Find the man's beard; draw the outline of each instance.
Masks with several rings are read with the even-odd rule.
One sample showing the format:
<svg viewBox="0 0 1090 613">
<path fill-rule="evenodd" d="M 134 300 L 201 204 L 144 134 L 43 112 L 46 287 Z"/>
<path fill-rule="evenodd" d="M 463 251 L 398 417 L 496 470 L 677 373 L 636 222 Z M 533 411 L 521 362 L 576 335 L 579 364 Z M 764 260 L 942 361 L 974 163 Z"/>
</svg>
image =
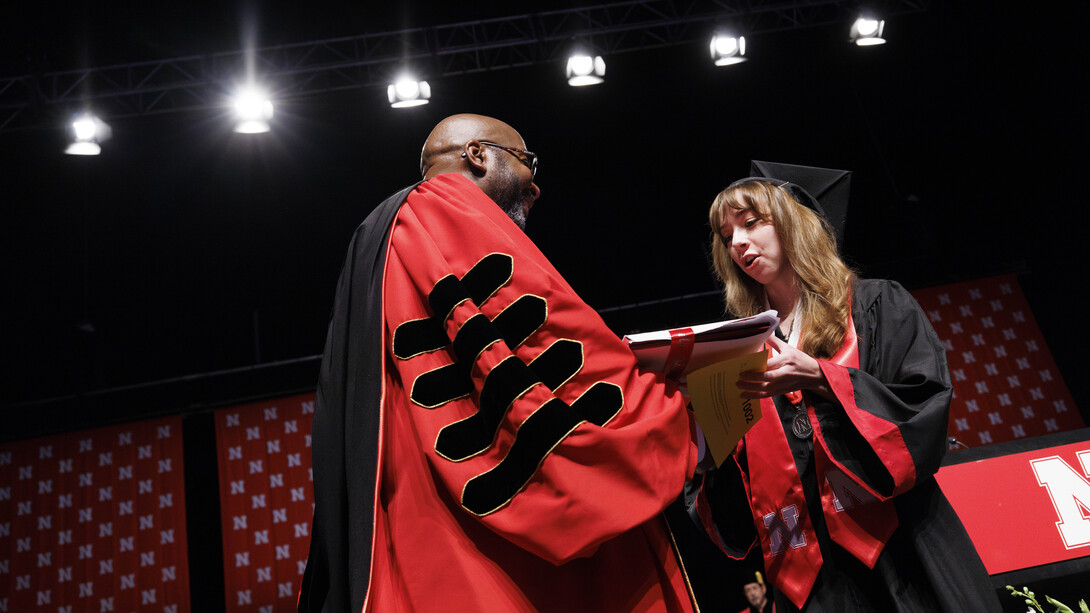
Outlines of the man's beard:
<svg viewBox="0 0 1090 613">
<path fill-rule="evenodd" d="M 522 192 L 519 179 L 509 166 L 504 165 L 497 182 L 503 187 L 495 194 L 494 199 L 498 205 L 521 230 L 525 231 L 527 222 L 527 214 L 524 208 L 524 196 Z"/>
<path fill-rule="evenodd" d="M 521 230 L 525 231 L 527 222 L 527 216 L 524 208 L 522 205 L 522 200 L 521 197 L 518 201 L 502 208 L 509 217 Z"/>
</svg>

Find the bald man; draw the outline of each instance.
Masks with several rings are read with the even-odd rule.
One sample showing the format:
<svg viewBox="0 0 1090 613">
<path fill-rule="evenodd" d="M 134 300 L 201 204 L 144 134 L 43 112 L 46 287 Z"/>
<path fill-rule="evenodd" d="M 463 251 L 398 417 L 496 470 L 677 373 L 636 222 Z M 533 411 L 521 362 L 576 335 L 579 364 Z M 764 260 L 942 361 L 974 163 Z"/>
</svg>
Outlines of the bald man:
<svg viewBox="0 0 1090 613">
<path fill-rule="evenodd" d="M 511 126 L 491 118 L 467 114 L 453 116 L 439 123 L 426 140 L 421 156 L 421 176 L 427 180 L 444 173 L 460 173 L 470 179 L 504 211 L 521 230 L 525 230 L 526 221 L 532 204 L 540 195 L 540 189 L 533 183 L 537 161 L 535 155 L 525 150 L 525 142 Z M 516 173 L 516 165 L 500 152 L 488 151 L 489 146 L 507 152 L 530 170 L 529 174 L 520 170 Z M 518 143 L 518 147 L 509 147 L 499 143 Z"/>
<path fill-rule="evenodd" d="M 340 279 L 323 358 L 313 430 L 315 510 L 311 548 L 299 602 L 300 612 L 385 611 L 691 611 L 693 606 L 661 512 L 676 497 L 697 463 L 689 415 L 675 385 L 639 371 L 629 350 L 572 290 L 521 229 L 540 191 L 534 182 L 538 160 L 513 127 L 492 118 L 458 114 L 439 122 L 427 139 L 420 158 L 423 181 L 388 198 L 356 229 Z"/>
</svg>

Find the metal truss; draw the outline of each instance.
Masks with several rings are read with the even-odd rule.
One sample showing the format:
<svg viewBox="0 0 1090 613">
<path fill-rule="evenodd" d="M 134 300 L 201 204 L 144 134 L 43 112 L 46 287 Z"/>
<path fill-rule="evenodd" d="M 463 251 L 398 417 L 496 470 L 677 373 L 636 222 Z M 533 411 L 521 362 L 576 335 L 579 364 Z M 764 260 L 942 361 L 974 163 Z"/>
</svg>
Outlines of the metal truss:
<svg viewBox="0 0 1090 613">
<path fill-rule="evenodd" d="M 633 0 L 614 3 L 260 48 L 250 53 L 238 51 L 0 78 L 0 131 L 53 123 L 60 115 L 92 106 L 103 119 L 226 106 L 232 88 L 251 74 L 272 88 L 272 99 L 280 100 L 345 89 L 387 85 L 401 69 L 411 67 L 416 75 L 429 79 L 529 66 L 560 60 L 574 42 L 582 43 L 600 54 L 607 55 L 687 43 L 708 37 L 716 26 L 729 26 L 747 35 L 850 21 L 858 0 Z M 888 0 L 883 8 L 886 17 L 924 9 L 927 0 Z"/>
</svg>

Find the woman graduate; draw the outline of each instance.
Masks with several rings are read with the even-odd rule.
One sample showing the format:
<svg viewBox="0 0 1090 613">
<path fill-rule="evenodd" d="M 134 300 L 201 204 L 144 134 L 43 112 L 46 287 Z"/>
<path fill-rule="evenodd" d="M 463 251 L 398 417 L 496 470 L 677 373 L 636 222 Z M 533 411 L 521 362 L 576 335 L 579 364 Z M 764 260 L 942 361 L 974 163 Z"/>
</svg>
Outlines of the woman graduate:
<svg viewBox="0 0 1090 613">
<path fill-rule="evenodd" d="M 767 371 L 743 373 L 737 384 L 745 396 L 760 399 L 762 415 L 728 460 L 690 485 L 690 512 L 722 550 L 738 559 L 759 542 L 779 611 L 838 612 L 863 611 L 999 611 L 997 596 L 966 532 L 933 478 L 945 453 L 951 384 L 943 347 L 915 300 L 895 281 L 858 279 L 838 255 L 836 237 L 817 199 L 797 183 L 808 184 L 831 209 L 845 212 L 848 172 L 754 162 L 755 170 L 772 177 L 750 177 L 733 183 L 716 197 L 709 212 L 714 267 L 723 284 L 727 310 L 738 318 L 774 308 L 782 318 L 776 337 L 769 338 Z"/>
</svg>

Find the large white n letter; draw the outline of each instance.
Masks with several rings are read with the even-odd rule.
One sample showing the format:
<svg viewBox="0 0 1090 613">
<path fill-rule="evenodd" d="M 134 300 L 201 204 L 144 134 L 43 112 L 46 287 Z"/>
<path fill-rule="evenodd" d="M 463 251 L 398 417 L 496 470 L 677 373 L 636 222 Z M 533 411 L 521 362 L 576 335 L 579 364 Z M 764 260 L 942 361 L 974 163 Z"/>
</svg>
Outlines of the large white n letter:
<svg viewBox="0 0 1090 613">
<path fill-rule="evenodd" d="M 1090 546 L 1090 486 L 1090 482 L 1058 456 L 1047 457 L 1030 462 L 1039 484 L 1047 489 L 1059 519 L 1056 525 L 1067 549 Z M 1076 453 L 1085 476 L 1090 477 L 1090 449 Z"/>
</svg>

